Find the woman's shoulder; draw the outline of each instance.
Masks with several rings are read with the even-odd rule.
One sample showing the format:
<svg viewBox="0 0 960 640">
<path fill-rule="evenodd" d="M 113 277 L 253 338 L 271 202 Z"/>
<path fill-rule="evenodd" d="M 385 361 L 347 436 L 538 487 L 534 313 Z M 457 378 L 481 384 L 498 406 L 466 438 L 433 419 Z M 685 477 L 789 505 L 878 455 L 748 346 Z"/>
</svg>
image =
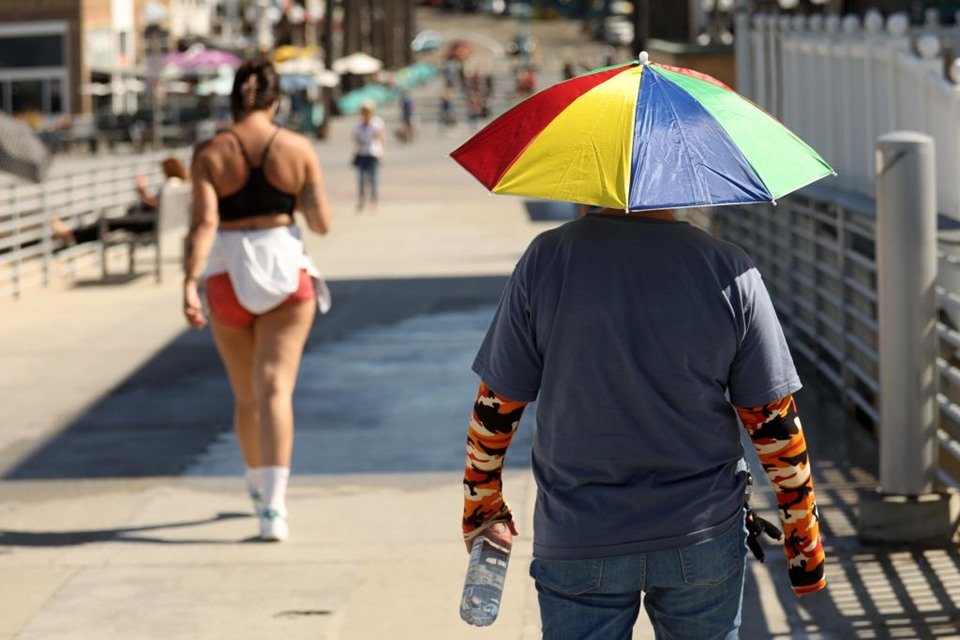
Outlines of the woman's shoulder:
<svg viewBox="0 0 960 640">
<path fill-rule="evenodd" d="M 276 132 L 273 144 L 285 150 L 294 152 L 299 151 L 313 151 L 313 146 L 310 140 L 303 135 L 283 127 L 279 127 Z"/>
</svg>

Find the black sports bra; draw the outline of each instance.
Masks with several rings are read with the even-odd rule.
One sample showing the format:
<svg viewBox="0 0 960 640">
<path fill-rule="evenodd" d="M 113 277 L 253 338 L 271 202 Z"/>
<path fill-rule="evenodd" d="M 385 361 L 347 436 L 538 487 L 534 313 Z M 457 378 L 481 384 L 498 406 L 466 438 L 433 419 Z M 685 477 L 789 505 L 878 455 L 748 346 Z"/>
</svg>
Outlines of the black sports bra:
<svg viewBox="0 0 960 640">
<path fill-rule="evenodd" d="M 279 130 L 277 127 L 264 149 L 258 165 L 253 164 L 238 134 L 230 128 L 226 130 L 236 138 L 249 171 L 248 179 L 240 189 L 229 195 L 217 197 L 220 221 L 231 221 L 263 215 L 276 214 L 293 214 L 296 202 L 296 195 L 287 193 L 272 185 L 267 179 L 263 169 L 271 145 Z"/>
</svg>

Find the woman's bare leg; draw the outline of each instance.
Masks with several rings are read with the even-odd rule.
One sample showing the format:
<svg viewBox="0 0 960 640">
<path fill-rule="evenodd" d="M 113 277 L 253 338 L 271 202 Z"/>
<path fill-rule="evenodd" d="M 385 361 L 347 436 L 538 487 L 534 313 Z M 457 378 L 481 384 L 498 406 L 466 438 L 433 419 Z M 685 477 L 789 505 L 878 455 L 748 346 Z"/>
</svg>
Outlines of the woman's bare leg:
<svg viewBox="0 0 960 640">
<path fill-rule="evenodd" d="M 316 311 L 316 301 L 308 301 L 287 303 L 257 318 L 254 324 L 254 386 L 260 417 L 260 450 L 262 466 L 289 467 L 293 441 L 293 417 L 292 398 L 301 357 Z"/>
<path fill-rule="evenodd" d="M 254 372 L 255 344 L 253 327 L 240 328 L 221 323 L 211 317 L 210 324 L 216 346 L 227 371 L 234 398 L 234 426 L 239 445 L 247 468 L 254 469 L 263 466 L 260 442 L 260 412 L 254 385 Z"/>
</svg>

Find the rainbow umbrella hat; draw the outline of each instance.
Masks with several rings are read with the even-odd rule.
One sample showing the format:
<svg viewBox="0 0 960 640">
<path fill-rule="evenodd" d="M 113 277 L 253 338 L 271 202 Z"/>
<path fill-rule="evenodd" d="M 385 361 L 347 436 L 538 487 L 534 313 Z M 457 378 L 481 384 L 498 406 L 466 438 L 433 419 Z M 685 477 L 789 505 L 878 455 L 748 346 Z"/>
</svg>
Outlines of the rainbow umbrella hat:
<svg viewBox="0 0 960 640">
<path fill-rule="evenodd" d="M 566 201 L 636 211 L 774 201 L 835 171 L 811 148 L 770 115 L 713 78 L 691 70 L 650 63 L 645 52 L 638 62 L 597 70 L 550 87 L 503 114 L 450 155 L 493 193 Z"/>
</svg>

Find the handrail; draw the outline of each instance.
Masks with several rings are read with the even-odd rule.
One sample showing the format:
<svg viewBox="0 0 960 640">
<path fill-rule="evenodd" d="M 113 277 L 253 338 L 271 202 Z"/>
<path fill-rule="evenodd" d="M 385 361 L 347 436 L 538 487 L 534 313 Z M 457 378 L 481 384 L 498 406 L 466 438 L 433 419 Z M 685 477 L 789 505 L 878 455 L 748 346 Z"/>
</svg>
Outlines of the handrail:
<svg viewBox="0 0 960 640">
<path fill-rule="evenodd" d="M 25 290 L 35 286 L 46 286 L 57 276 L 72 278 L 82 264 L 91 264 L 100 257 L 101 245 L 96 241 L 69 248 L 54 238 L 51 231 L 52 219 L 56 216 L 67 228 L 93 227 L 100 216 L 120 214 L 139 200 L 134 180 L 138 174 L 145 174 L 150 188 L 158 188 L 161 181 L 160 161 L 170 155 L 186 160 L 189 149 L 174 150 L 119 157 L 90 169 L 63 172 L 40 184 L 0 184 L 0 296 L 10 295 L 19 296 Z"/>
</svg>

